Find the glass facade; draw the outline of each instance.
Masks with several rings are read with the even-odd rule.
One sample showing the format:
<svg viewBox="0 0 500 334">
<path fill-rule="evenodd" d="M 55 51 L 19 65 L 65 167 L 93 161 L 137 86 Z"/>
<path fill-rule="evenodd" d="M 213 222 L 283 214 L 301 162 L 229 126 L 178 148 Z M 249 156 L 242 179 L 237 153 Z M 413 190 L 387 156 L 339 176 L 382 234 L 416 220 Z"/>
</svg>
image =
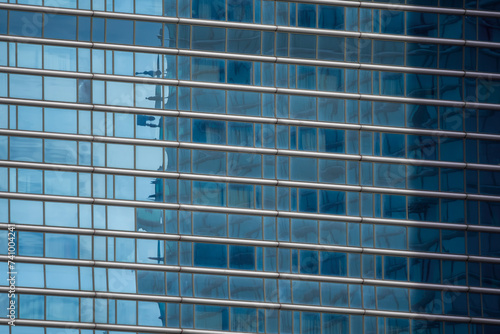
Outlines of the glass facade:
<svg viewBox="0 0 500 334">
<path fill-rule="evenodd" d="M 490 0 L 424 0 L 378 1 L 296 0 L 0 0 L 0 307 L 0 334 L 240 333 L 325 334 L 331 333 L 486 334 L 500 332 L 500 1 Z M 14 305 L 15 326 L 9 325 L 9 306 Z M 8 280 L 15 267 L 15 283 Z"/>
</svg>

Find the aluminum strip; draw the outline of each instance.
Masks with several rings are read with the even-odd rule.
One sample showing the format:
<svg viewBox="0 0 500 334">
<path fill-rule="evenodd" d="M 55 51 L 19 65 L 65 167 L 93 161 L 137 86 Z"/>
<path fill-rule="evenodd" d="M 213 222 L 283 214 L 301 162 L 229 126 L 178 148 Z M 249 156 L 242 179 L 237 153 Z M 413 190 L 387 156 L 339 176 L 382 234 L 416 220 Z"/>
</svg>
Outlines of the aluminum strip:
<svg viewBox="0 0 500 334">
<path fill-rule="evenodd" d="M 222 59 L 229 59 L 264 62 L 316 66 L 339 68 L 363 69 L 367 70 L 384 71 L 403 73 L 420 73 L 460 77 L 483 78 L 487 79 L 500 80 L 500 73 L 490 73 L 469 71 L 436 69 L 388 65 L 318 60 L 268 56 L 239 54 L 216 52 L 154 47 L 100 43 L 92 43 L 76 41 L 70 41 L 18 36 L 0 35 L 0 40 L 15 42 L 30 43 L 46 45 L 54 45 L 80 47 L 122 51 L 140 52 L 198 57 L 204 57 Z"/>
<path fill-rule="evenodd" d="M 430 321 L 444 321 L 485 324 L 490 324 L 495 325 L 500 324 L 500 320 L 496 319 L 455 316 L 426 314 L 420 313 L 398 312 L 343 308 L 323 307 L 300 305 L 280 304 L 280 309 L 287 310 L 346 314 L 401 318 L 416 319 L 420 319 Z M 38 320 L 16 319 L 16 325 L 21 326 L 31 326 L 96 330 L 113 331 L 138 332 L 149 333 L 169 333 L 202 334 L 227 334 L 228 332 L 221 331 L 190 329 L 182 329 L 159 327 L 140 326 L 132 325 L 119 325 L 109 324 L 91 323 L 56 321 Z M 0 324 L 8 325 L 9 318 L 2 318 Z M 249 334 L 241 332 L 230 332 L 236 334 Z"/>
<path fill-rule="evenodd" d="M 311 275 L 256 271 L 248 271 L 228 269 L 224 269 L 178 266 L 170 266 L 159 264 L 152 264 L 102 261 L 88 261 L 75 259 L 45 258 L 38 258 L 22 256 L 16 256 L 17 261 L 23 263 L 35 263 L 39 264 L 81 266 L 86 267 L 90 266 L 111 269 L 143 270 L 173 272 L 178 272 L 194 274 L 225 275 L 235 277 L 250 277 L 272 279 L 287 279 L 299 281 L 342 283 L 361 285 L 398 287 L 403 288 L 428 289 L 435 290 L 468 292 L 469 288 L 468 286 L 437 284 L 391 280 L 371 279 L 356 278 L 335 276 Z M 486 288 L 481 288 L 477 287 L 478 291 L 491 294 L 500 294 L 500 289 Z M 0 259 L 8 260 L 6 255 L 1 255 Z M 87 262 L 93 262 L 93 265 L 88 265 Z M 38 289 L 43 293 L 44 289 Z M 80 296 L 85 297 L 84 292 Z M 8 287 L 3 288 L 8 290 Z"/>
<path fill-rule="evenodd" d="M 270 210 L 246 209 L 227 207 L 219 207 L 185 204 L 177 204 L 158 202 L 135 201 L 84 197 L 72 197 L 51 195 L 0 192 L 0 198 L 47 201 L 54 202 L 67 202 L 81 204 L 91 204 L 116 206 L 137 207 L 190 211 L 215 212 L 233 214 L 237 214 L 276 217 L 338 221 L 345 222 L 371 223 L 400 226 L 409 226 L 435 228 L 455 230 L 466 230 L 468 225 L 460 224 L 417 221 L 391 219 L 348 216 L 344 216 L 325 214 L 276 211 Z"/>
<path fill-rule="evenodd" d="M 96 328 L 96 324 L 92 323 L 75 322 L 57 321 L 36 320 L 22 319 L 16 319 L 14 323 L 18 326 L 39 326 L 48 327 L 63 328 L 84 329 L 88 329 L 92 330 Z M 0 318 L 0 324 L 7 325 L 10 319 L 6 318 Z"/>
<path fill-rule="evenodd" d="M 0 97 L 0 104 L 11 104 L 58 108 L 101 111 L 137 114 L 144 114 L 190 118 L 210 119 L 226 121 L 247 122 L 267 124 L 289 125 L 294 126 L 326 128 L 383 132 L 422 135 L 441 137 L 465 138 L 489 140 L 500 140 L 500 134 L 490 134 L 437 130 L 371 125 L 313 121 L 282 118 L 273 118 L 253 116 L 234 115 L 171 110 L 162 110 L 145 108 L 125 107 L 59 102 L 20 99 Z"/>
<path fill-rule="evenodd" d="M 456 254 L 423 252 L 406 250 L 381 249 L 364 247 L 332 245 L 326 244 L 309 244 L 303 243 L 262 240 L 227 238 L 223 238 L 204 236 L 183 235 L 173 234 L 140 232 L 96 229 L 57 227 L 40 225 L 6 224 L 0 223 L 0 229 L 8 229 L 9 226 L 14 226 L 16 230 L 21 231 L 70 234 L 91 235 L 111 237 L 133 238 L 142 239 L 166 240 L 186 242 L 196 242 L 222 244 L 242 245 L 260 247 L 282 248 L 289 249 L 297 249 L 364 254 L 396 256 L 400 256 L 417 258 L 444 259 L 466 261 L 470 260 L 467 255 Z M 477 226 L 486 228 L 478 231 L 486 232 L 500 233 L 500 228 L 488 226 Z M 488 262 L 495 257 L 480 256 L 473 259 L 481 259 L 475 262 Z M 466 230 L 471 230 L 472 225 Z"/>
<path fill-rule="evenodd" d="M 46 6 L 29 5 L 0 3 L 0 9 L 12 10 L 27 11 L 32 11 L 53 14 L 79 15 L 84 16 L 93 16 L 93 11 L 89 10 L 74 9 L 70 8 L 65 8 Z"/>
<path fill-rule="evenodd" d="M 366 38 L 387 40 L 410 41 L 421 43 L 432 43 L 452 45 L 468 45 L 468 42 L 472 42 L 471 46 L 489 47 L 500 48 L 500 43 L 485 42 L 479 41 L 471 41 L 415 36 L 383 34 L 371 33 L 323 29 L 259 24 L 197 19 L 187 18 L 178 18 L 159 16 L 138 14 L 120 13 L 100 11 L 69 9 L 54 9 L 54 7 L 35 6 L 6 4 L 0 4 L 0 8 L 17 10 L 34 11 L 39 12 L 64 10 L 66 14 L 93 16 L 105 18 L 109 18 L 124 19 L 179 24 L 220 27 L 224 28 L 247 29 L 265 31 L 280 31 L 294 33 L 303 33 L 308 34 L 338 36 L 354 38 Z M 436 12 L 436 8 L 431 12 Z"/>
<path fill-rule="evenodd" d="M 332 0 L 288 0 L 288 2 L 297 3 L 302 3 L 339 6 L 359 8 L 384 9 L 389 10 L 404 11 L 421 12 L 438 13 L 454 15 L 478 16 L 495 17 L 500 17 L 500 12 L 469 9 L 448 8 L 442 7 L 417 6 L 413 5 L 383 3 L 375 3 L 360 1 Z M 17 5 L 12 4 L 12 6 L 7 6 L 11 9 L 34 11 L 41 11 L 50 13 L 65 14 L 75 13 L 76 11 L 80 11 L 82 15 L 92 15 L 87 13 L 92 11 L 87 10 L 67 9 L 52 7 Z M 95 11 L 96 14 L 102 12 Z"/>
</svg>

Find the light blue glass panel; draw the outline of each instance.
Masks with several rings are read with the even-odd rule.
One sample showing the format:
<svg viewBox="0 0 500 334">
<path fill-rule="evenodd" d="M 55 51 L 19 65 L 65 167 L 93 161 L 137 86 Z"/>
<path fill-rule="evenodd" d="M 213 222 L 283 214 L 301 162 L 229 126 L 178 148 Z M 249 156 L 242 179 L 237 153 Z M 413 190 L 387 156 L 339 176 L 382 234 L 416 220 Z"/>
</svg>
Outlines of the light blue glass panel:
<svg viewBox="0 0 500 334">
<path fill-rule="evenodd" d="M 18 181 L 17 188 L 18 192 L 37 193 L 41 194 L 43 190 L 42 185 L 43 180 L 42 171 L 38 170 L 18 169 L 18 176 L 17 174 Z M 4 186 L 7 191 L 7 173 L 5 168 L 5 181 Z"/>
<path fill-rule="evenodd" d="M 44 192 L 47 194 L 58 195 L 77 196 L 77 173 L 73 172 L 46 171 L 44 174 Z"/>
<path fill-rule="evenodd" d="M 75 235 L 53 234 L 45 234 L 45 257 L 64 258 L 71 258 L 73 259 L 78 258 L 78 237 Z"/>
<path fill-rule="evenodd" d="M 123 238 L 116 238 L 115 241 L 116 261 L 121 262 L 135 262 L 135 252 L 136 246 L 134 240 L 135 239 Z"/>
<path fill-rule="evenodd" d="M 71 141 L 57 140 L 50 140 L 46 139 L 45 142 L 45 162 L 52 163 L 75 164 L 77 163 L 77 153 L 76 142 Z"/>
<path fill-rule="evenodd" d="M 10 97 L 33 99 L 42 99 L 42 77 L 29 75 L 9 74 L 10 82 L 9 80 L 10 88 Z"/>
<path fill-rule="evenodd" d="M 116 269 L 108 269 L 108 288 L 110 292 L 135 293 L 136 293 L 136 278 L 135 271 L 130 270 Z"/>
<path fill-rule="evenodd" d="M 18 274 L 16 277 L 16 283 L 18 286 L 22 286 L 42 288 L 44 287 L 44 268 L 42 264 L 38 264 L 16 263 L 16 269 Z"/>
<path fill-rule="evenodd" d="M 18 254 L 25 256 L 36 256 L 43 257 L 43 233 L 27 232 L 18 232 Z"/>
<path fill-rule="evenodd" d="M 75 290 L 79 289 L 79 284 L 78 267 L 68 266 L 64 266 L 46 265 L 46 282 L 47 288 L 60 289 L 70 289 Z M 58 242 L 53 240 L 50 242 Z"/>
<path fill-rule="evenodd" d="M 34 295 L 20 295 L 18 300 L 19 304 L 19 317 L 29 319 L 37 319 L 44 320 L 44 300 L 45 302 L 44 296 Z"/>
<path fill-rule="evenodd" d="M 50 100 L 68 102 L 76 102 L 77 87 L 77 83 L 76 79 L 67 78 L 45 77 L 44 80 L 44 96 L 46 100 Z"/>
<path fill-rule="evenodd" d="M 107 144 L 107 166 L 109 167 L 130 168 L 134 168 L 134 147 L 127 145 Z"/>
<path fill-rule="evenodd" d="M 76 48 L 54 46 L 46 45 L 44 48 L 44 68 L 49 69 L 67 71 L 76 71 Z"/>
<path fill-rule="evenodd" d="M 50 132 L 76 133 L 76 122 L 77 124 L 76 115 L 76 110 L 64 109 L 56 109 L 46 108 L 44 115 L 44 130 Z"/>
<path fill-rule="evenodd" d="M 42 225 L 43 219 L 43 203 L 36 201 L 10 200 L 10 222 L 18 224 L 25 224 Z"/>
<path fill-rule="evenodd" d="M 40 45 L 34 45 L 18 43 L 17 48 L 18 58 L 17 65 L 20 67 L 38 68 L 42 68 L 42 49 Z"/>
<path fill-rule="evenodd" d="M 134 229 L 135 222 L 134 208 L 126 207 L 119 207 L 109 206 L 107 212 L 108 229 L 120 230 L 124 230 L 133 231 Z"/>
<path fill-rule="evenodd" d="M 117 318 L 117 323 L 119 324 L 132 325 L 136 325 L 137 321 L 137 315 L 136 317 L 137 310 L 136 301 L 122 300 L 116 300 L 117 308 L 116 312 Z"/>
<path fill-rule="evenodd" d="M 46 299 L 47 308 L 46 309 L 46 316 L 47 320 L 70 321 L 79 321 L 79 299 L 75 297 L 67 297 L 47 296 Z"/>
<path fill-rule="evenodd" d="M 45 202 L 45 224 L 48 225 L 58 226 L 77 227 L 78 221 L 78 204 L 67 203 Z"/>
<path fill-rule="evenodd" d="M 134 100 L 134 94 L 133 87 L 134 87 L 132 83 L 114 82 L 106 82 L 106 104 L 114 105 L 133 106 Z"/>
</svg>

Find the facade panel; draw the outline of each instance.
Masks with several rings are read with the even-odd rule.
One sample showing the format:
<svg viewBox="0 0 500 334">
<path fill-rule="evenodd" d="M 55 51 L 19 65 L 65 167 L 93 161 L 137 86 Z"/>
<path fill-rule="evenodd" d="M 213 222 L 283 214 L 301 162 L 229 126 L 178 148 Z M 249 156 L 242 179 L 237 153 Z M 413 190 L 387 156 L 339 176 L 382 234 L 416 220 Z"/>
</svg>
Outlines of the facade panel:
<svg viewBox="0 0 500 334">
<path fill-rule="evenodd" d="M 500 6 L 494 1 L 410 1 L 394 3 L 362 1 L 172 0 L 0 1 L 0 248 L 0 272 L 4 273 L 0 289 L 0 332 L 9 334 L 196 333 L 412 333 L 495 333 L 500 331 L 500 191 Z"/>
</svg>

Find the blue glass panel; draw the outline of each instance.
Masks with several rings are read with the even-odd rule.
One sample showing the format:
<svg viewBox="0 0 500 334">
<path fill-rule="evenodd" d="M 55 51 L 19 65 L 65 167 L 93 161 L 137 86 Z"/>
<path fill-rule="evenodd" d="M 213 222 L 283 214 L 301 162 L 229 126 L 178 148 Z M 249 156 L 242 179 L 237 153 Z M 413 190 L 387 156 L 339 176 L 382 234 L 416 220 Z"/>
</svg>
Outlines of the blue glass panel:
<svg viewBox="0 0 500 334">
<path fill-rule="evenodd" d="M 162 31 L 163 27 L 161 23 L 153 22 L 135 21 L 135 45 L 156 46 L 162 46 L 163 40 L 168 36 L 163 37 Z M 142 5 L 138 7 L 143 7 L 144 3 L 140 3 Z M 108 22 L 108 30 L 109 28 L 109 20 Z"/>
<path fill-rule="evenodd" d="M 382 33 L 397 34 L 404 34 L 404 28 L 405 12 L 392 10 L 380 10 L 380 14 L 382 18 L 381 31 Z"/>
<path fill-rule="evenodd" d="M 410 250 L 421 251 L 427 251 L 436 252 L 440 250 L 439 244 L 440 238 L 440 234 L 438 229 L 431 229 L 408 227 L 409 248 Z"/>
<path fill-rule="evenodd" d="M 54 234 L 45 234 L 45 257 L 64 258 L 71 258 L 75 259 L 78 258 L 78 236 L 74 235 Z"/>
<path fill-rule="evenodd" d="M 194 49 L 212 51 L 225 51 L 226 30 L 222 28 L 218 28 L 197 26 L 192 26 L 192 48 Z M 209 1 L 211 3 L 213 2 Z"/>
<path fill-rule="evenodd" d="M 49 14 L 44 15 L 44 37 L 47 38 L 63 39 L 76 40 L 76 26 L 77 18 L 76 16 Z M 61 29 L 62 26 L 65 29 Z"/>
<path fill-rule="evenodd" d="M 75 297 L 68 297 L 46 296 L 46 320 L 71 321 L 79 321 L 79 298 Z"/>
<path fill-rule="evenodd" d="M 42 37 L 42 28 L 44 24 L 43 19 L 43 13 L 12 11 L 10 11 L 9 16 L 9 34 L 13 35 L 17 35 L 33 37 Z M 6 23 L 8 21 L 2 19 L 1 21 Z"/>
<path fill-rule="evenodd" d="M 195 305 L 195 319 L 196 327 L 200 329 L 219 330 L 229 330 L 229 316 L 228 307 L 213 306 L 203 305 Z"/>
<path fill-rule="evenodd" d="M 464 285 L 466 281 L 466 266 L 465 262 L 457 261 L 442 261 L 443 284 L 451 284 Z"/>
<path fill-rule="evenodd" d="M 484 287 L 498 288 L 500 285 L 499 275 L 500 273 L 500 265 L 491 263 L 481 263 L 481 271 L 482 275 L 481 280 Z"/>
<path fill-rule="evenodd" d="M 342 276 L 347 276 L 347 255 L 343 253 L 325 252 L 321 252 L 321 275 Z"/>
<path fill-rule="evenodd" d="M 319 291 L 319 283 L 315 282 L 299 281 L 293 281 L 292 285 L 293 287 L 293 295 L 294 303 L 300 304 L 319 305 L 320 294 Z"/>
<path fill-rule="evenodd" d="M 316 58 L 316 37 L 313 35 L 308 35 L 290 34 L 290 57 L 309 58 Z"/>
<path fill-rule="evenodd" d="M 373 44 L 374 52 L 374 57 L 373 59 L 374 63 L 392 65 L 404 65 L 404 42 L 386 41 L 380 41 L 376 40 Z"/>
<path fill-rule="evenodd" d="M 317 221 L 313 220 L 296 219 L 292 219 L 292 241 L 294 242 L 317 243 L 318 239 L 318 228 Z"/>
<path fill-rule="evenodd" d="M 411 97 L 426 98 L 437 98 L 437 78 L 436 76 L 416 74 L 406 74 L 406 88 L 407 96 Z M 451 88 L 442 86 L 442 95 Z"/>
<path fill-rule="evenodd" d="M 197 18 L 217 20 L 225 20 L 225 4 L 223 0 L 210 1 L 206 0 L 193 0 L 192 7 L 192 17 Z"/>
<path fill-rule="evenodd" d="M 317 212 L 318 208 L 317 199 L 317 190 L 315 189 L 299 189 L 299 211 L 304 212 Z"/>
<path fill-rule="evenodd" d="M 106 24 L 106 42 L 110 43 L 125 44 L 133 44 L 134 28 L 134 22 L 127 20 L 107 19 Z"/>
<path fill-rule="evenodd" d="M 249 308 L 237 308 L 233 307 L 231 310 L 231 330 L 241 332 L 257 332 L 257 310 Z"/>
<path fill-rule="evenodd" d="M 19 315 L 21 318 L 32 319 L 37 319 L 44 320 L 44 300 L 45 302 L 44 296 L 32 295 L 21 295 L 18 300 L 19 304 Z"/>
<path fill-rule="evenodd" d="M 392 226 L 375 225 L 375 239 L 376 247 L 379 248 L 402 249 L 406 249 L 406 227 Z"/>
<path fill-rule="evenodd" d="M 291 179 L 298 181 L 317 181 L 317 160 L 309 158 L 297 158 L 291 157 Z M 304 173 L 305 169 L 309 171 L 309 173 Z"/>
<path fill-rule="evenodd" d="M 248 246 L 229 246 L 229 266 L 231 269 L 250 270 L 255 270 L 255 248 Z"/>
<path fill-rule="evenodd" d="M 382 310 L 399 311 L 409 311 L 408 296 L 408 290 L 399 288 L 377 287 L 377 304 L 378 308 Z"/>
<path fill-rule="evenodd" d="M 438 24 L 437 23 L 438 19 L 438 15 L 433 13 L 408 12 L 406 13 L 407 25 L 407 34 L 416 36 L 420 36 L 437 37 Z"/>
<path fill-rule="evenodd" d="M 235 277 L 230 277 L 229 281 L 230 283 L 231 299 L 253 301 L 264 301 L 263 280 L 259 278 Z"/>
<path fill-rule="evenodd" d="M 195 274 L 194 279 L 195 297 L 215 298 L 220 299 L 224 299 L 228 298 L 228 292 L 227 277 L 223 276 L 211 275 L 207 275 Z"/>
<path fill-rule="evenodd" d="M 225 245 L 194 243 L 194 266 L 208 267 L 227 268 L 227 246 Z"/>
<path fill-rule="evenodd" d="M 309 274 L 318 274 L 319 266 L 318 256 L 318 252 L 316 251 L 300 250 L 300 273 Z"/>
<path fill-rule="evenodd" d="M 232 91 L 227 91 L 227 112 L 231 114 L 248 115 L 256 116 L 260 116 L 261 112 L 261 107 L 260 94 L 254 92 Z"/>
<path fill-rule="evenodd" d="M 407 258 L 400 257 L 384 256 L 384 279 L 399 280 L 405 281 L 408 279 L 407 276 L 408 271 L 407 268 Z"/>
</svg>

